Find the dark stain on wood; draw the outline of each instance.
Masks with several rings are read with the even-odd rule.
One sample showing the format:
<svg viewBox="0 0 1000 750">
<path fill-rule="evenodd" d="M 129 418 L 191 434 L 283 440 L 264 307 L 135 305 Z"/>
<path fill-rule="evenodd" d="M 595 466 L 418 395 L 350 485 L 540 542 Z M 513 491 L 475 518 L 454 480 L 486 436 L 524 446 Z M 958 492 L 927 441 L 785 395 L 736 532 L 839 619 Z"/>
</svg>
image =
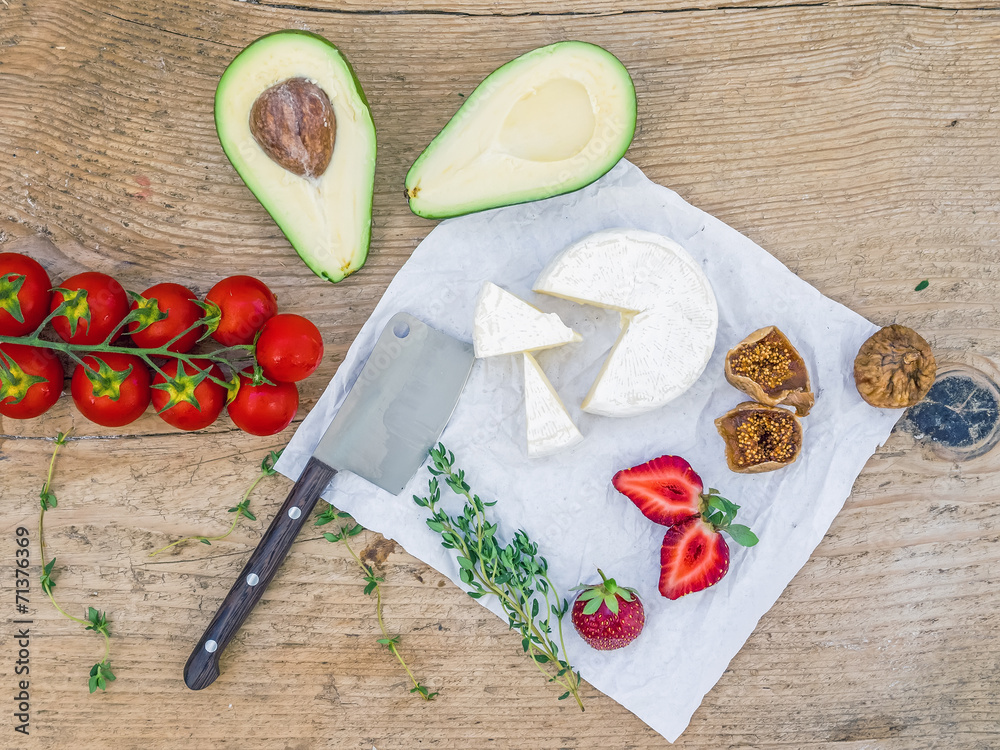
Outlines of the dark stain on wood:
<svg viewBox="0 0 1000 750">
<path fill-rule="evenodd" d="M 361 554 L 362 560 L 368 564 L 377 567 L 381 566 L 385 562 L 389 555 L 396 551 L 397 547 L 395 542 L 378 535 L 372 543 L 365 547 Z"/>
</svg>

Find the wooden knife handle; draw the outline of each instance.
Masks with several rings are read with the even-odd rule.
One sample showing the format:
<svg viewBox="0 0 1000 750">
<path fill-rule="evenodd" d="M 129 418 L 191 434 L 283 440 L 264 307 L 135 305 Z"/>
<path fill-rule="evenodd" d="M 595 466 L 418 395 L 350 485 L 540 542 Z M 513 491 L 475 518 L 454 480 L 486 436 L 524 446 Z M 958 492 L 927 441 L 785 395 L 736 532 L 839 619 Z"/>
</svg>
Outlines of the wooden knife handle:
<svg viewBox="0 0 1000 750">
<path fill-rule="evenodd" d="M 184 668 L 184 681 L 191 690 L 200 690 L 213 683 L 220 673 L 219 658 L 261 597 L 309 516 L 321 494 L 336 473 L 334 469 L 314 457 L 308 462 L 284 503 L 266 531 L 252 555 L 193 651 Z"/>
</svg>

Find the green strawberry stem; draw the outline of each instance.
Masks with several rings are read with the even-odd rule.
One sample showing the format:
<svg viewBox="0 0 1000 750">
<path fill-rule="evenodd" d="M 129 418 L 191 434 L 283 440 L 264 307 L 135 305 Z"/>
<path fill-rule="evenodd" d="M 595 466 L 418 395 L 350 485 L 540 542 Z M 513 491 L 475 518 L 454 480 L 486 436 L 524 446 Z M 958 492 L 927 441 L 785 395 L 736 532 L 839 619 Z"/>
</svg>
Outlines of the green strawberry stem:
<svg viewBox="0 0 1000 750">
<path fill-rule="evenodd" d="M 719 495 L 717 490 L 711 488 L 708 493 L 701 496 L 702 500 L 700 510 L 702 519 L 711 525 L 717 531 L 726 533 L 736 543 L 746 547 L 751 547 L 757 544 L 759 539 L 747 526 L 732 523 L 736 516 L 740 506 Z"/>
<path fill-rule="evenodd" d="M 600 568 L 597 568 L 602 580 L 600 584 L 576 586 L 573 590 L 582 591 L 577 599 L 586 603 L 583 611 L 583 615 L 591 615 L 597 612 L 603 602 L 611 613 L 617 615 L 619 611 L 618 597 L 627 602 L 632 602 L 633 596 L 637 596 L 635 589 L 619 586 L 614 578 L 608 579 Z"/>
<path fill-rule="evenodd" d="M 566 653 L 561 620 L 569 608 L 569 601 L 560 599 L 547 573 L 547 562 L 537 554 L 537 547 L 522 530 L 516 532 L 512 541 L 504 548 L 494 537 L 498 525 L 487 523 L 485 508 L 496 503 L 486 503 L 471 492 L 463 470 L 454 469 L 455 456 L 440 444 L 430 451 L 432 462 L 428 497 L 414 497 L 415 504 L 430 510 L 427 526 L 442 536 L 442 546 L 459 552 L 460 577 L 472 590 L 467 593 L 477 599 L 488 594 L 496 595 L 507 615 L 510 628 L 518 630 L 522 636 L 522 647 L 545 678 L 566 689 L 560 700 L 572 695 L 580 708 L 585 710 L 579 691 L 581 678 L 566 659 L 559 657 L 559 649 Z M 441 499 L 439 477 L 443 477 L 445 484 L 465 501 L 463 511 L 453 518 L 437 506 Z M 551 638 L 550 613 L 557 617 L 558 645 Z M 540 599 L 544 599 L 545 619 L 540 618 Z M 544 664 L 551 664 L 554 674 L 545 668 Z M 557 598 L 554 605 L 550 593 Z"/>
</svg>

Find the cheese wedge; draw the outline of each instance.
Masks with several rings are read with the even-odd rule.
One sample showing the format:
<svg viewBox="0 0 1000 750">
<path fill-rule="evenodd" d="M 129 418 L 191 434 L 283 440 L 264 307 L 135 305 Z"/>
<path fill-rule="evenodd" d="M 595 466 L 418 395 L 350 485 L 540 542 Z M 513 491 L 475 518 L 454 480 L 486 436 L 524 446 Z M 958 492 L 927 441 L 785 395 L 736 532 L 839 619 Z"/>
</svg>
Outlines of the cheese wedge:
<svg viewBox="0 0 1000 750">
<path fill-rule="evenodd" d="M 535 359 L 529 353 L 523 353 L 527 449 L 529 457 L 538 457 L 547 456 L 579 443 L 583 438 L 549 381 Z"/>
<path fill-rule="evenodd" d="M 658 234 L 632 229 L 612 229 L 592 234 L 564 250 L 543 270 L 534 284 L 534 291 L 622 312 L 623 329 L 582 405 L 584 411 L 605 416 L 622 417 L 638 415 L 663 406 L 689 389 L 700 377 L 713 353 L 718 325 L 717 301 L 707 278 L 693 258 L 677 243 Z"/>
<path fill-rule="evenodd" d="M 564 325 L 557 314 L 543 312 L 493 283 L 485 281 L 477 298 L 474 315 L 473 334 L 475 354 L 480 358 L 521 353 L 523 361 L 527 453 L 531 458 L 550 455 L 583 439 L 551 384 L 533 357 L 528 353 L 582 340 L 580 335 Z"/>
<path fill-rule="evenodd" d="M 473 330 L 473 340 L 476 357 L 488 357 L 534 351 L 580 341 L 581 336 L 565 325 L 556 313 L 545 313 L 491 282 L 484 282 L 476 301 Z"/>
</svg>

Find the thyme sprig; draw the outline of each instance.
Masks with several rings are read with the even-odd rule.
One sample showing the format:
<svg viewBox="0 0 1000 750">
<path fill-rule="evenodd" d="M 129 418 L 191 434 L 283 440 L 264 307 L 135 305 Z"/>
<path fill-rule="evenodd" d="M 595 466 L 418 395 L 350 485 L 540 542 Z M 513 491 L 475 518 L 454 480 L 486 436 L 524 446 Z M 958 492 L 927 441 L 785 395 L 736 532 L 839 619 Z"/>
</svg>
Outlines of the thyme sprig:
<svg viewBox="0 0 1000 750">
<path fill-rule="evenodd" d="M 230 526 L 224 533 L 214 536 L 188 536 L 177 540 L 149 554 L 149 557 L 153 557 L 173 547 L 189 541 L 197 541 L 210 546 L 212 542 L 221 540 L 227 537 L 233 532 L 242 516 L 249 520 L 256 521 L 256 516 L 249 509 L 250 495 L 262 479 L 272 476 L 277 473 L 274 465 L 282 453 L 283 449 L 276 451 L 271 451 L 262 461 L 259 474 L 243 495 L 240 501 L 236 506 L 229 508 L 227 512 L 235 514 Z"/>
<path fill-rule="evenodd" d="M 40 584 L 43 590 L 57 611 L 64 617 L 102 635 L 105 647 L 103 658 L 91 668 L 89 676 L 89 693 L 94 693 L 97 689 L 106 690 L 107 683 L 116 679 L 110 667 L 110 633 L 106 614 L 92 607 L 88 607 L 86 619 L 78 618 L 66 612 L 57 602 L 52 591 L 55 587 L 54 572 L 56 557 L 45 563 L 44 518 L 46 512 L 58 506 L 58 500 L 51 488 L 57 454 L 68 438 L 68 432 L 58 432 L 49 466 L 46 480 L 39 495 L 40 499 L 40 509 L 38 526 L 40 551 L 42 567 Z"/>
<path fill-rule="evenodd" d="M 383 637 L 376 641 L 386 647 L 404 669 L 413 686 L 409 692 L 417 694 L 426 701 L 432 701 L 439 693 L 430 691 L 428 687 L 419 682 L 399 651 L 399 636 L 390 635 L 383 618 L 383 601 L 381 585 L 384 581 L 384 576 L 378 575 L 374 567 L 364 562 L 347 540 L 363 532 L 364 528 L 353 520 L 349 513 L 338 511 L 334 506 L 330 505 L 316 517 L 315 526 L 323 526 L 335 521 L 342 521 L 337 532 L 324 532 L 323 537 L 331 543 L 342 542 L 360 569 L 366 584 L 364 590 L 365 595 L 375 594 L 376 600 L 376 616 Z"/>
<path fill-rule="evenodd" d="M 498 525 L 487 520 L 486 509 L 495 505 L 497 501 L 487 502 L 471 492 L 463 470 L 455 468 L 455 455 L 440 444 L 429 452 L 433 463 L 428 469 L 432 476 L 428 483 L 428 496 L 413 496 L 414 503 L 432 513 L 426 522 L 429 528 L 441 535 L 443 548 L 456 550 L 461 580 L 471 589 L 468 596 L 478 599 L 489 594 L 496 596 L 508 618 L 509 627 L 521 633 L 523 649 L 546 679 L 565 689 L 559 700 L 573 696 L 580 708 L 585 710 L 579 692 L 581 677 L 568 662 L 562 629 L 562 620 L 570 606 L 568 599 L 561 598 L 549 577 L 546 559 L 538 554 L 538 547 L 523 530 L 518 530 L 505 546 L 496 537 Z M 456 494 L 465 500 L 460 514 L 452 516 L 440 507 L 441 491 L 439 478 Z M 559 644 L 553 638 L 553 616 Z"/>
</svg>

